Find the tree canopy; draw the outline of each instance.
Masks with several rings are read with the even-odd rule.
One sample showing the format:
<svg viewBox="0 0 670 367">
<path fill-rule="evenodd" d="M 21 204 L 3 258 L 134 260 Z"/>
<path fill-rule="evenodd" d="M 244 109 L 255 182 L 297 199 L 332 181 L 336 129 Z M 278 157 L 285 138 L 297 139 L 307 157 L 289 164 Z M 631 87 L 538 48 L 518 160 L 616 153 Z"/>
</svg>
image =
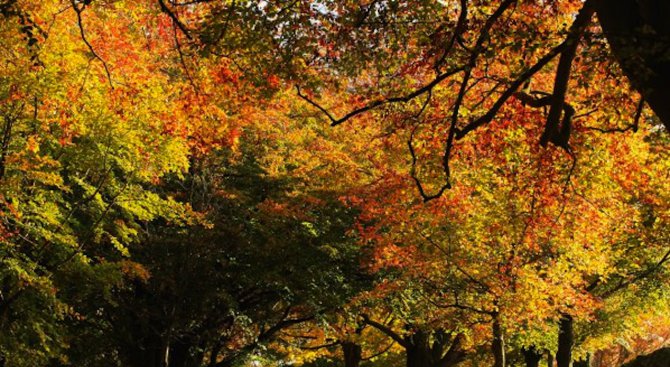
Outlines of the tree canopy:
<svg viewBox="0 0 670 367">
<path fill-rule="evenodd" d="M 269 365 L 370 367 L 537 366 L 543 358 L 551 365 L 617 366 L 665 345 L 670 334 L 670 154 L 670 27 L 666 23 L 670 7 L 664 0 L 317 0 L 68 0 L 62 1 L 0 0 L 0 367 L 39 366 L 221 367 Z"/>
</svg>

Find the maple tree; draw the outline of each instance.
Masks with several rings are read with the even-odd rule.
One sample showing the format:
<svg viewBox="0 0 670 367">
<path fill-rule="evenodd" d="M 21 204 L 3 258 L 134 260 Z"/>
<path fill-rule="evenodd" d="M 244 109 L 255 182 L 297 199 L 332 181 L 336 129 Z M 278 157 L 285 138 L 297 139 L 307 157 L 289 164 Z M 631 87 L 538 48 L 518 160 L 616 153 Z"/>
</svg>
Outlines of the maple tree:
<svg viewBox="0 0 670 367">
<path fill-rule="evenodd" d="M 0 366 L 236 366 L 248 364 L 443 367 L 480 364 L 537 366 L 542 357 L 554 357 L 559 367 L 598 360 L 622 339 L 639 343 L 655 326 L 668 326 L 669 202 L 667 26 L 662 22 L 669 8 L 662 0 L 337 1 L 81 0 L 62 1 L 0 0 Z"/>
</svg>

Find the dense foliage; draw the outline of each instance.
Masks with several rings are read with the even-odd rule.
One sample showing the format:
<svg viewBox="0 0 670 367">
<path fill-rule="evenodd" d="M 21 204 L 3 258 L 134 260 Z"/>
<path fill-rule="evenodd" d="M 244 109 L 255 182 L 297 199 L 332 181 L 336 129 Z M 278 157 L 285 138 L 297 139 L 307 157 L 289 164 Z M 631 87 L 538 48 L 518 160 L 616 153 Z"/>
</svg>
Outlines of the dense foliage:
<svg viewBox="0 0 670 367">
<path fill-rule="evenodd" d="M 455 365 L 536 366 L 542 358 L 563 367 L 574 363 L 614 366 L 664 344 L 670 332 L 670 182 L 668 90 L 668 28 L 661 19 L 670 10 L 663 0 L 534 0 L 354 1 L 70 0 L 60 1 L 0 0 L 0 367 L 45 366 L 219 367 L 257 365 L 450 367 Z"/>
</svg>

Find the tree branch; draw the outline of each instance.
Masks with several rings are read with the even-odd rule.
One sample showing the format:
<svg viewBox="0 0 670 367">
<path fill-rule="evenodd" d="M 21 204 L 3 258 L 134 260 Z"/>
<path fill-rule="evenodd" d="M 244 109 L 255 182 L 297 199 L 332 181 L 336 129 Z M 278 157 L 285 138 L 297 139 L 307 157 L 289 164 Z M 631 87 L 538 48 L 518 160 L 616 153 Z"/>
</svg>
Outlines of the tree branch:
<svg viewBox="0 0 670 367">
<path fill-rule="evenodd" d="M 391 338 L 400 345 L 405 348 L 409 347 L 407 341 L 401 336 L 395 332 L 385 325 L 373 320 L 371 320 L 367 314 L 362 314 L 363 321 L 367 324 L 377 329 Z"/>
<path fill-rule="evenodd" d="M 416 174 L 416 168 L 417 158 L 414 149 L 413 144 L 413 140 L 415 132 L 417 128 L 415 126 L 411 132 L 408 141 L 408 148 L 411 155 L 412 161 L 410 171 L 410 175 L 414 182 L 424 202 L 424 203 L 429 201 L 440 197 L 446 190 L 451 188 L 448 176 L 447 175 L 446 181 L 435 194 L 430 195 L 426 194 L 426 192 L 421 182 Z"/>
<path fill-rule="evenodd" d="M 299 85 L 295 86 L 298 96 L 314 107 L 320 110 L 331 122 L 331 126 L 337 126 L 356 116 L 386 104 L 389 104 L 401 102 L 407 102 L 417 97 L 429 92 L 442 81 L 464 70 L 466 68 L 462 66 L 450 70 L 439 75 L 429 83 L 404 96 L 392 97 L 371 102 L 364 106 L 354 110 L 339 118 L 334 117 L 328 110 L 304 94 L 303 94 Z"/>
<path fill-rule="evenodd" d="M 192 35 L 191 37 L 190 32 L 186 27 L 179 19 L 173 11 L 165 4 L 164 0 L 158 0 L 159 5 L 162 12 L 166 14 L 172 19 L 174 23 L 179 29 L 187 38 L 187 39 L 192 40 Z"/>
<path fill-rule="evenodd" d="M 439 72 L 441 67 L 445 60 L 448 55 L 453 48 L 455 43 L 461 38 L 462 34 L 466 31 L 467 27 L 468 4 L 468 0 L 460 0 L 460 8 L 461 6 L 459 17 L 452 36 L 446 46 L 441 56 L 435 64 L 434 69 Z"/>
<path fill-rule="evenodd" d="M 86 37 L 85 33 L 81 14 L 85 8 L 87 3 L 85 1 L 80 9 L 80 7 L 77 4 L 76 0 L 71 0 L 72 6 L 77 16 L 77 22 L 80 33 L 81 38 L 92 54 L 94 58 L 101 62 L 106 73 L 110 88 L 114 89 L 113 85 L 110 71 L 107 64 L 105 60 L 100 57 L 96 52 Z"/>
<path fill-rule="evenodd" d="M 585 129 L 590 130 L 598 131 L 604 133 L 623 133 L 629 131 L 637 132 L 639 128 L 639 122 L 641 118 L 642 113 L 644 109 L 644 104 L 645 102 L 643 96 L 639 102 L 636 111 L 633 122 L 629 125 L 625 127 L 621 128 L 611 128 L 607 129 L 595 127 L 585 127 Z"/>
<path fill-rule="evenodd" d="M 551 141 L 560 146 L 561 142 L 556 139 L 562 139 L 559 129 L 559 121 L 564 108 L 565 100 L 569 82 L 572 64 L 576 55 L 577 48 L 585 30 L 588 26 L 595 11 L 594 0 L 587 0 L 582 7 L 570 28 L 568 36 L 566 40 L 566 48 L 561 54 L 555 77 L 553 95 L 549 113 L 543 134 L 540 139 L 540 145 L 545 146 Z"/>
</svg>

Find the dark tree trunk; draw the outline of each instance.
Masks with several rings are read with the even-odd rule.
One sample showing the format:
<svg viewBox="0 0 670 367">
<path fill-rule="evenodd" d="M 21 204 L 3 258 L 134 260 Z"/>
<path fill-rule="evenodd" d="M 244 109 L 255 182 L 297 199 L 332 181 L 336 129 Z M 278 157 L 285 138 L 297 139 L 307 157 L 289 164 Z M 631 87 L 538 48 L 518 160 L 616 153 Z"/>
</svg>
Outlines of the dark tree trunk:
<svg viewBox="0 0 670 367">
<path fill-rule="evenodd" d="M 433 333 L 422 331 L 418 331 L 406 338 L 404 343 L 406 350 L 406 367 L 453 367 L 463 361 L 465 354 L 461 349 L 463 336 L 459 334 L 452 338 L 452 335 L 441 330 Z"/>
<path fill-rule="evenodd" d="M 574 367 L 589 367 L 590 365 L 590 355 L 587 355 L 585 358 L 575 362 L 574 365 Z"/>
<path fill-rule="evenodd" d="M 648 355 L 640 356 L 629 362 L 623 365 L 622 367 L 667 367 L 670 363 L 670 348 L 664 348 L 657 350 Z"/>
<path fill-rule="evenodd" d="M 596 0 L 596 7 L 598 19 L 610 45 L 615 57 L 634 87 L 643 95 L 645 100 L 664 124 L 670 131 L 670 21 L 670 0 Z"/>
<path fill-rule="evenodd" d="M 505 367 L 506 363 L 505 349 L 505 345 L 503 331 L 501 327 L 500 322 L 496 316 L 492 325 L 493 333 L 492 350 L 494 358 L 494 367 Z"/>
<path fill-rule="evenodd" d="M 417 330 L 410 334 L 402 336 L 392 330 L 388 326 L 370 319 L 367 315 L 362 314 L 365 323 L 376 328 L 391 338 L 405 349 L 406 353 L 406 367 L 451 367 L 457 365 L 465 359 L 466 354 L 462 349 L 462 344 L 464 336 L 462 333 L 455 333 L 443 329 L 431 330 Z M 407 325 L 408 328 L 412 325 Z"/>
<path fill-rule="evenodd" d="M 131 346 L 126 346 L 122 352 L 125 365 L 132 367 L 166 367 L 166 353 L 167 349 L 165 344 L 158 336 L 154 336 L 150 337 L 147 337 L 140 341 L 136 344 Z"/>
<path fill-rule="evenodd" d="M 9 146 L 12 134 L 12 127 L 15 121 L 15 118 L 10 116 L 4 116 L 5 124 L 4 128 L 2 141 L 0 149 L 0 179 L 4 179 L 6 169 L 5 166 L 6 162 L 6 158 L 9 150 Z"/>
<path fill-rule="evenodd" d="M 406 349 L 406 367 L 433 367 L 432 352 L 430 347 L 427 333 L 423 331 L 418 331 L 408 338 L 408 346 Z"/>
<path fill-rule="evenodd" d="M 168 358 L 169 362 L 167 367 L 195 367 L 199 366 L 201 361 L 197 361 L 191 356 L 191 352 L 194 345 L 192 341 L 187 338 L 182 338 L 174 341 L 170 346 Z"/>
<path fill-rule="evenodd" d="M 411 347 L 406 350 L 406 367 L 434 367 L 430 362 L 429 352 L 424 349 L 413 347 Z"/>
<path fill-rule="evenodd" d="M 341 345 L 344 357 L 344 367 L 359 367 L 362 359 L 362 347 L 354 342 L 343 342 Z"/>
<path fill-rule="evenodd" d="M 570 315 L 564 314 L 561 319 L 559 325 L 558 348 L 556 355 L 557 367 L 570 367 L 572 360 L 572 348 L 574 343 L 573 324 L 573 319 Z"/>
<path fill-rule="evenodd" d="M 553 367 L 554 365 L 554 357 L 552 353 L 550 352 L 548 352 L 547 355 L 547 367 Z"/>
<path fill-rule="evenodd" d="M 542 358 L 542 354 L 538 350 L 533 347 L 528 347 L 530 348 L 524 348 L 523 347 L 522 352 L 524 356 L 524 360 L 526 364 L 526 367 L 539 367 L 539 363 Z"/>
</svg>

